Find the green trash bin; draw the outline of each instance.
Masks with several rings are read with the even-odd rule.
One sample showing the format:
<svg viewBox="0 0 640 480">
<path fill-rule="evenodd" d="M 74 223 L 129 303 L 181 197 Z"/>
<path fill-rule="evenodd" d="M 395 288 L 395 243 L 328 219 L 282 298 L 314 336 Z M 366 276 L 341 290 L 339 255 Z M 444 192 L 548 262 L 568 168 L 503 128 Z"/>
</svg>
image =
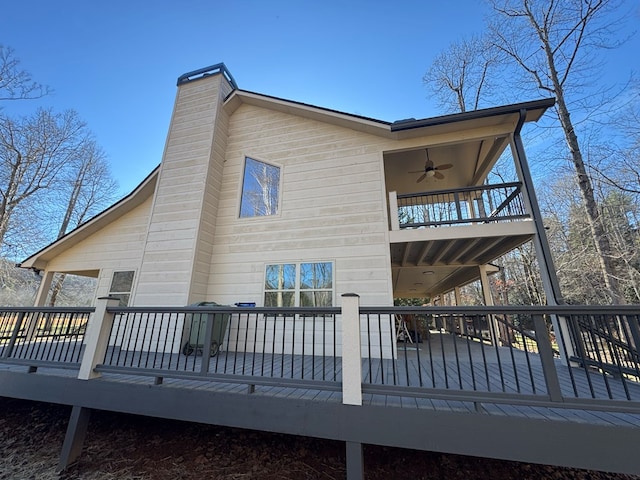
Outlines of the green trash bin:
<svg viewBox="0 0 640 480">
<path fill-rule="evenodd" d="M 190 330 L 182 349 L 182 353 L 187 356 L 204 352 L 204 343 L 207 325 L 207 320 L 211 313 L 194 313 L 186 316 L 184 326 L 185 330 L 189 325 Z M 212 331 L 210 356 L 216 356 L 223 342 L 229 321 L 230 313 L 217 313 L 213 312 L 213 324 Z M 229 307 L 213 302 L 200 302 L 189 306 L 204 307 Z"/>
</svg>

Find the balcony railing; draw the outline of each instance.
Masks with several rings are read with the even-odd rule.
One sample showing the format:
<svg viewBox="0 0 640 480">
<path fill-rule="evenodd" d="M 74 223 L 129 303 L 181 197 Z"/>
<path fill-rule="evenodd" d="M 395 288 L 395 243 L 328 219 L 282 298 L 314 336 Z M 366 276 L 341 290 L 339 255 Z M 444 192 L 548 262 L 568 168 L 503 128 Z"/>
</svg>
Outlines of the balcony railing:
<svg viewBox="0 0 640 480">
<path fill-rule="evenodd" d="M 397 195 L 395 191 L 389 194 L 391 211 L 397 210 L 397 220 L 392 216 L 392 230 L 411 228 L 435 227 L 457 225 L 467 225 L 477 223 L 488 223 L 521 220 L 529 217 L 522 198 L 521 183 L 506 183 L 502 184 L 409 194 Z"/>
</svg>

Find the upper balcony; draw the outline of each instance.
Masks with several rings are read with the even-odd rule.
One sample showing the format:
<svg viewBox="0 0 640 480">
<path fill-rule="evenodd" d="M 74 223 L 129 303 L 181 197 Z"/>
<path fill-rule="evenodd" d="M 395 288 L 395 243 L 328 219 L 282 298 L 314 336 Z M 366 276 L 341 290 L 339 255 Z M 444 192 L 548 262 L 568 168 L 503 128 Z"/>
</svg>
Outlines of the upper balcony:
<svg viewBox="0 0 640 480">
<path fill-rule="evenodd" d="M 520 182 L 398 195 L 394 192 L 389 192 L 390 220 L 390 249 L 396 295 L 410 295 L 420 288 L 426 294 L 432 295 L 447 291 L 476 279 L 479 275 L 477 266 L 487 264 L 531 239 L 535 232 L 535 227 L 525 206 Z M 425 277 L 425 266 L 431 273 Z"/>
</svg>

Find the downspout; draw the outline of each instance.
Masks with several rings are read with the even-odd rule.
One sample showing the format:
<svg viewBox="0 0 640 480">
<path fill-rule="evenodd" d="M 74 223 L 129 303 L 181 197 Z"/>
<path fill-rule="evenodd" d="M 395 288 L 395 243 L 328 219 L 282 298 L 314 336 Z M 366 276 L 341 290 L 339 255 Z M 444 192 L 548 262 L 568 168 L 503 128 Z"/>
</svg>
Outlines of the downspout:
<svg viewBox="0 0 640 480">
<path fill-rule="evenodd" d="M 526 110 L 522 108 L 519 112 L 519 118 L 513 136 L 516 157 L 533 219 L 536 233 L 536 249 L 539 253 L 538 258 L 542 272 L 542 277 L 543 285 L 546 284 L 545 292 L 547 297 L 547 304 L 554 305 L 559 305 L 564 304 L 552 257 L 541 214 L 534 188 L 532 178 L 526 157 L 523 144 L 520 133 L 526 119 Z"/>
<path fill-rule="evenodd" d="M 526 118 L 526 110 L 522 108 L 519 112 L 519 118 L 513 136 L 513 146 L 518 168 L 522 180 L 533 219 L 536 233 L 534 240 L 535 249 L 540 269 L 541 278 L 547 299 L 547 304 L 552 306 L 564 304 L 544 226 L 532 179 L 520 134 Z M 575 356 L 574 341 L 577 337 L 571 334 L 571 329 L 566 317 L 561 317 L 557 315 L 550 315 L 560 353 L 562 363 L 567 366 L 571 365 L 570 359 Z M 544 372 L 545 377 L 553 373 Z M 537 336 L 544 333 L 536 331 Z"/>
</svg>

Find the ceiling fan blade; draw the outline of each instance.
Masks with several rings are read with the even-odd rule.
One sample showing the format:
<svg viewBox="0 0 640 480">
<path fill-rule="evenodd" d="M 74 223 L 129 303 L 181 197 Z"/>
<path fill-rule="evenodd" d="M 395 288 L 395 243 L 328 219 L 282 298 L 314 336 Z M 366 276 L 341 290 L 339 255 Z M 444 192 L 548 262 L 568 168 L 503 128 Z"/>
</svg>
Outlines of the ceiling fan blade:
<svg viewBox="0 0 640 480">
<path fill-rule="evenodd" d="M 434 172 L 434 177 L 438 179 L 443 179 L 445 178 L 443 174 L 436 170 Z"/>
<path fill-rule="evenodd" d="M 444 170 L 452 168 L 454 166 L 451 164 L 442 164 L 444 165 L 440 165 L 434 168 L 437 170 Z"/>
<path fill-rule="evenodd" d="M 424 173 L 417 179 L 416 183 L 419 183 L 426 178 L 427 174 L 425 173 Z"/>
</svg>

